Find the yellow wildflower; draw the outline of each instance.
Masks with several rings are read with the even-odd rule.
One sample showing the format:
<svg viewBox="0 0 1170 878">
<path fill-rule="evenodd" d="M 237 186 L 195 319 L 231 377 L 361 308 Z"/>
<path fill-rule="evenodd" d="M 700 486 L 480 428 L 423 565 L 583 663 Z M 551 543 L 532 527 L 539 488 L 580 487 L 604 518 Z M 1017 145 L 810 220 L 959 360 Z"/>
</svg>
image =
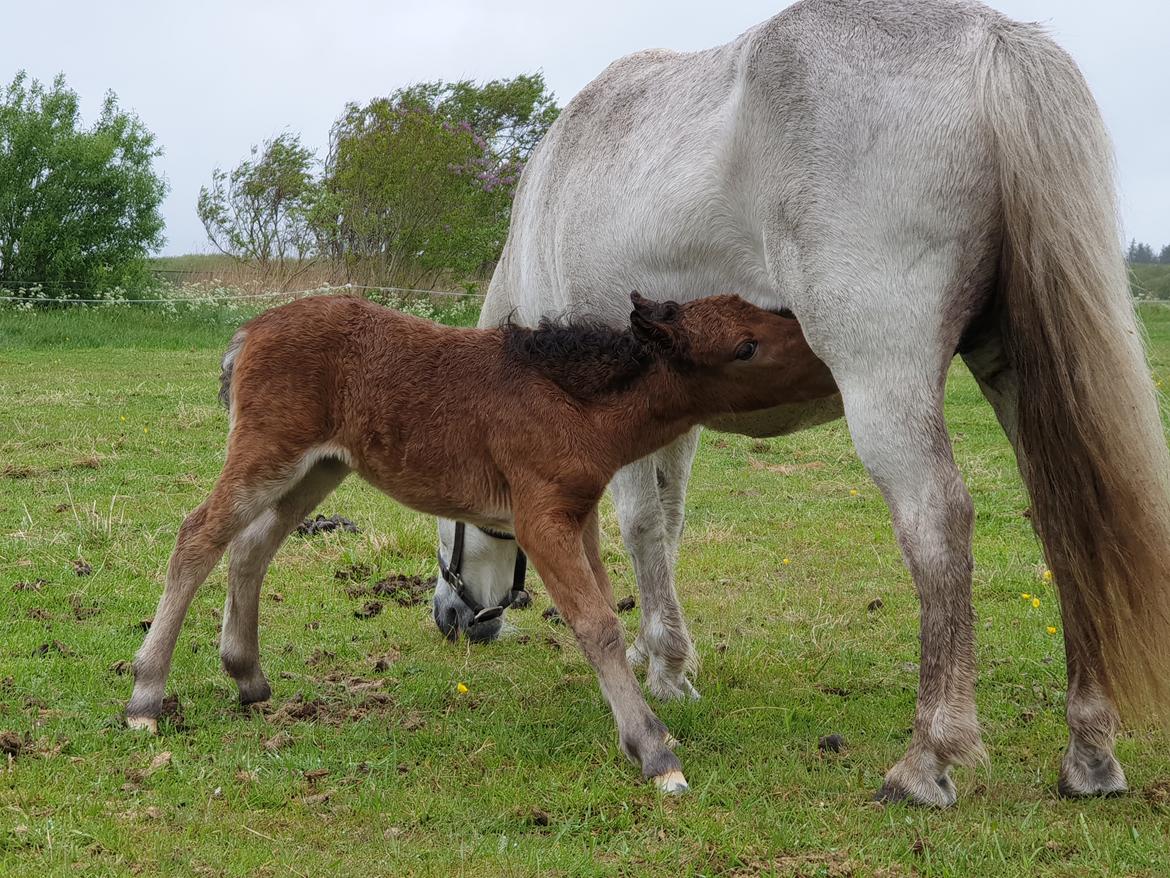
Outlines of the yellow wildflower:
<svg viewBox="0 0 1170 878">
<path fill-rule="evenodd" d="M 860 492 L 856 489 L 850 489 L 850 496 L 858 496 Z"/>
<path fill-rule="evenodd" d="M 1032 599 L 1032 606 L 1035 608 L 1039 608 L 1040 604 L 1040 599 L 1037 597 Z"/>
<path fill-rule="evenodd" d="M 1021 599 L 1026 600 L 1030 599 L 1031 595 L 1028 593 L 1021 593 L 1020 595 Z"/>
<path fill-rule="evenodd" d="M 1045 582 L 1051 581 L 1053 577 L 1052 571 L 1046 568 L 1043 572 L 1042 577 Z"/>
<path fill-rule="evenodd" d="M 1048 626 L 1046 630 L 1049 635 L 1053 635 L 1057 632 L 1057 628 L 1053 626 Z"/>
<path fill-rule="evenodd" d="M 126 421 L 126 417 L 124 415 L 120 416 L 120 422 L 124 422 Z"/>
<path fill-rule="evenodd" d="M 144 434 L 145 434 L 149 433 L 149 429 L 148 427 L 144 427 L 143 430 Z"/>
<path fill-rule="evenodd" d="M 465 694 L 470 690 L 463 682 L 459 682 L 456 687 L 457 691 L 461 694 Z"/>
<path fill-rule="evenodd" d="M 787 565 L 791 564 L 791 559 L 786 557 L 782 560 L 782 565 Z"/>
</svg>

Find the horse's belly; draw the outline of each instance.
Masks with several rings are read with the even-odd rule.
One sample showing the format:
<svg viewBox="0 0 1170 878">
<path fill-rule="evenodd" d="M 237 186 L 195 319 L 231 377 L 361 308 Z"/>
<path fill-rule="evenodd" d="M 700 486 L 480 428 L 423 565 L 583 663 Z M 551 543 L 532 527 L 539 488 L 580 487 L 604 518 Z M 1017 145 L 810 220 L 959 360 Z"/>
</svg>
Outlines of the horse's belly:
<svg viewBox="0 0 1170 878">
<path fill-rule="evenodd" d="M 800 403 L 783 405 L 774 408 L 717 417 L 705 422 L 703 426 L 713 430 L 762 438 L 782 435 L 795 432 L 835 420 L 843 416 L 841 396 L 837 394 L 826 398 Z"/>
</svg>

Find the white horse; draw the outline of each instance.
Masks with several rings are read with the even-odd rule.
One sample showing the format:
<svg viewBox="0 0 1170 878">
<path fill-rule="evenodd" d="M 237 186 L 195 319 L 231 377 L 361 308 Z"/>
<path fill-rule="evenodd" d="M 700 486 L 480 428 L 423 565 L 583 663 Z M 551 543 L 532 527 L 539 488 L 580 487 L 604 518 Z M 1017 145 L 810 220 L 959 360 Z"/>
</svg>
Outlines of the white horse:
<svg viewBox="0 0 1170 878">
<path fill-rule="evenodd" d="M 701 52 L 644 51 L 615 62 L 571 101 L 528 163 L 516 197 L 508 241 L 485 302 L 481 326 L 586 308 L 621 323 L 628 289 L 679 299 L 733 291 L 765 307 L 790 307 L 841 389 L 833 403 L 771 411 L 717 426 L 757 435 L 778 435 L 845 414 L 858 453 L 884 497 L 921 602 L 921 677 L 909 750 L 887 773 L 878 797 L 947 806 L 957 798 L 949 769 L 985 758 L 976 711 L 972 584 L 972 503 L 954 463 L 943 414 L 944 379 L 956 351 L 966 360 L 1015 448 L 1039 535 L 1060 590 L 1067 653 L 1069 745 L 1061 765 L 1059 789 L 1070 796 L 1124 791 L 1126 779 L 1112 751 L 1121 709 L 1165 715 L 1170 701 L 1170 463 L 1127 285 L 1116 218 L 1111 149 L 1094 101 L 1072 60 L 1035 26 L 1016 23 L 975 2 L 932 0 L 804 0 L 724 46 Z M 611 485 L 642 598 L 641 630 L 628 658 L 649 661 L 648 686 L 658 697 L 698 696 L 690 681 L 695 654 L 672 582 L 697 431 L 621 471 Z M 465 596 L 486 608 L 505 600 L 512 585 L 515 545 L 469 529 L 462 557 Z M 490 639 L 500 623 L 474 624 L 474 614 L 441 578 L 434 613 L 444 630 Z M 440 523 L 440 555 L 450 556 L 453 529 Z"/>
</svg>

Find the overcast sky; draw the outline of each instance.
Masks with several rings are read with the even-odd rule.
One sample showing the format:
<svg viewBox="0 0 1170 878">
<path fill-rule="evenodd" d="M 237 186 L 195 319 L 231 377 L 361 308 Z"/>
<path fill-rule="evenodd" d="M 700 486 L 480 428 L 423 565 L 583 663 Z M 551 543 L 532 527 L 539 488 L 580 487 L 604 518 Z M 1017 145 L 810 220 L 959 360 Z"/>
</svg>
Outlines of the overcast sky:
<svg viewBox="0 0 1170 878">
<path fill-rule="evenodd" d="M 87 121 L 92 120 L 107 88 L 145 121 L 165 151 L 158 164 L 172 190 L 164 206 L 168 254 L 211 250 L 195 213 L 196 194 L 215 166 L 230 168 L 248 153 L 249 146 L 286 129 L 301 134 L 306 145 L 323 152 L 330 126 L 347 101 L 364 101 L 419 80 L 504 77 L 540 69 L 562 105 L 615 58 L 641 48 L 700 49 L 723 43 L 788 5 L 781 0 L 648 0 L 580 0 L 560 3 L 547 0 L 415 0 L 377 3 L 370 0 L 200 0 L 196 2 L 35 2 L 0 0 L 5 44 L 0 60 L 0 78 L 6 83 L 19 68 L 44 81 L 61 72 L 80 97 Z M 1102 108 L 1118 152 L 1125 234 L 1159 247 L 1170 240 L 1170 4 L 1163 0 L 996 0 L 991 4 L 1015 18 L 1042 21 L 1079 62 Z"/>
</svg>

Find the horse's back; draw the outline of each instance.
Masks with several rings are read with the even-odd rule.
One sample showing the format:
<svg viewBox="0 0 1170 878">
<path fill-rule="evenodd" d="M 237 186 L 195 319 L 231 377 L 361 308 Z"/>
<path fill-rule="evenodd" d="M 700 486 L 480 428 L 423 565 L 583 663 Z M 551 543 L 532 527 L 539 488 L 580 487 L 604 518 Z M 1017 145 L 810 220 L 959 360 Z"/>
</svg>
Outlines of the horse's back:
<svg viewBox="0 0 1170 878">
<path fill-rule="evenodd" d="M 934 147 L 938 163 L 953 163 L 955 151 L 978 152 L 972 55 L 1001 16 L 979 3 L 926 0 L 804 0 L 722 46 L 697 53 L 646 50 L 614 62 L 570 102 L 530 161 L 518 192 L 507 249 L 492 291 L 529 321 L 548 311 L 589 302 L 604 311 L 622 286 L 645 286 L 649 291 L 682 299 L 731 290 L 763 304 L 775 305 L 776 283 L 766 268 L 765 237 L 769 228 L 803 226 L 809 238 L 823 230 L 815 205 L 864 172 L 870 185 L 883 185 Z M 883 141 L 915 150 L 885 171 Z M 988 168 L 978 157 L 963 184 Z"/>
</svg>

